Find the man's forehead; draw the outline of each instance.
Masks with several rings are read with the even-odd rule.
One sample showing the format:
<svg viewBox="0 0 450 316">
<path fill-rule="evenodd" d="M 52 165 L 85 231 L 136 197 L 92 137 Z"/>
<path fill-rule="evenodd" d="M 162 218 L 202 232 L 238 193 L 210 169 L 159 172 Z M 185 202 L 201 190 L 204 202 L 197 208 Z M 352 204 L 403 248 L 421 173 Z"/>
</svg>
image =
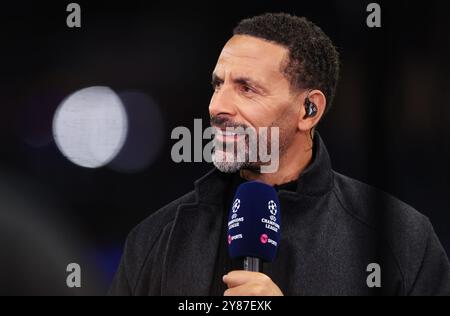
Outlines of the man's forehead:
<svg viewBox="0 0 450 316">
<path fill-rule="evenodd" d="M 218 66 L 222 65 L 239 66 L 249 68 L 257 67 L 262 70 L 279 73 L 281 64 L 287 56 L 287 49 L 279 45 L 254 37 L 242 35 L 235 35 L 225 45 L 218 59 Z"/>
</svg>

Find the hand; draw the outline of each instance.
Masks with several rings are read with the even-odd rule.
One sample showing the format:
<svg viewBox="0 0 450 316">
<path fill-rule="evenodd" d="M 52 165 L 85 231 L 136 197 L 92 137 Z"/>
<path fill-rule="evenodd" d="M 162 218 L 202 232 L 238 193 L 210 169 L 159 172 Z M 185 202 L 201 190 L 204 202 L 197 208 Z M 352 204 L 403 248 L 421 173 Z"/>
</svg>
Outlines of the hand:
<svg viewBox="0 0 450 316">
<path fill-rule="evenodd" d="M 222 277 L 225 284 L 227 284 L 228 288 L 224 293 L 224 296 L 283 296 L 283 294 L 277 285 L 272 281 L 270 277 L 262 273 L 257 272 L 243 271 L 233 271 Z"/>
</svg>

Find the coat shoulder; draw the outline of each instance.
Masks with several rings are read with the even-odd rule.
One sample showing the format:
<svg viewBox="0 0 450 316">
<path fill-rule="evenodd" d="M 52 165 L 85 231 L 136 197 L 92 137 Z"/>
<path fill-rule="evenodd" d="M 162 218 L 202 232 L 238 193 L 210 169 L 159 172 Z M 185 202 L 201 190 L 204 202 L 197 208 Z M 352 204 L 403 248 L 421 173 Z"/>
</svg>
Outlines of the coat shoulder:
<svg viewBox="0 0 450 316">
<path fill-rule="evenodd" d="M 359 226 L 369 230 L 378 238 L 387 243 L 396 261 L 401 274 L 403 275 L 406 287 L 410 286 L 413 281 L 409 276 L 417 274 L 421 264 L 421 260 L 424 256 L 430 236 L 434 236 L 434 231 L 429 219 L 411 206 L 387 193 L 359 181 L 335 172 L 334 182 L 334 193 L 342 207 L 352 220 L 359 221 Z"/>
<path fill-rule="evenodd" d="M 359 181 L 335 172 L 334 181 L 335 181 L 334 192 L 341 205 L 349 214 L 362 223 L 375 229 L 381 224 L 382 228 L 399 232 L 403 232 L 408 236 L 408 232 L 412 232 L 416 235 L 422 235 L 419 233 L 428 233 L 429 227 L 429 219 L 411 206 L 395 197 L 381 190 Z"/>
</svg>

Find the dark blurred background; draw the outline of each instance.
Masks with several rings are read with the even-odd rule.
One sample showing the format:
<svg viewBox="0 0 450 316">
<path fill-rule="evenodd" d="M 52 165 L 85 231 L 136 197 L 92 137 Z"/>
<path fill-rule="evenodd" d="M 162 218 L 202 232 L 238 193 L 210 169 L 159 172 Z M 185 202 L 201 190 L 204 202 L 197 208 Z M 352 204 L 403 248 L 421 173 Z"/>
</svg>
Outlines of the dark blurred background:
<svg viewBox="0 0 450 316">
<path fill-rule="evenodd" d="M 444 247 L 450 254 L 450 30 L 449 7 L 445 1 L 377 1 L 381 6 L 382 28 L 368 28 L 366 7 L 372 1 L 288 1 L 270 0 L 225 1 L 214 3 L 130 0 L 117 2 L 105 1 L 77 1 L 81 6 L 81 28 L 66 27 L 68 1 L 48 2 L 3 2 L 0 11 L 0 262 L 0 294 L 105 294 L 117 266 L 127 233 L 138 223 L 157 209 L 193 188 L 193 182 L 212 167 L 205 163 L 174 163 L 171 158 L 171 131 L 177 126 L 193 127 L 193 118 L 201 118 L 208 122 L 208 106 L 211 93 L 211 73 L 221 49 L 240 19 L 266 12 L 285 12 L 307 17 L 321 27 L 332 39 L 340 51 L 342 63 L 341 78 L 333 108 L 320 124 L 319 130 L 329 150 L 335 170 L 382 189 L 408 203 L 430 218 Z M 107 86 L 119 94 L 127 107 L 129 138 L 114 160 L 100 168 L 84 168 L 73 163 L 62 154 L 54 140 L 52 124 L 56 110 L 63 100 L 76 91 L 93 86 Z M 66 288 L 66 266 L 73 261 L 82 266 L 82 289 Z"/>
</svg>

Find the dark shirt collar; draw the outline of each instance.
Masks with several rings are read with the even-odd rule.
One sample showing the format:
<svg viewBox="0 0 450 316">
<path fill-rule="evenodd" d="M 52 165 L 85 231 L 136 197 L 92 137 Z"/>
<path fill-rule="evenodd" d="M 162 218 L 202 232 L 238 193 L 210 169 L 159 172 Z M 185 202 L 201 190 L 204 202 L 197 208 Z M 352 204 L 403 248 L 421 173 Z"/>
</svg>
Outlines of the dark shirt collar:
<svg viewBox="0 0 450 316">
<path fill-rule="evenodd" d="M 318 132 L 316 130 L 313 143 L 313 154 L 311 162 L 301 174 L 297 181 L 296 190 L 292 191 L 295 185 L 291 183 L 279 185 L 274 187 L 280 192 L 285 192 L 294 196 L 320 196 L 325 194 L 331 190 L 333 183 L 333 173 L 328 152 Z M 230 183 L 238 183 L 244 180 L 236 180 L 236 177 L 240 178 L 238 174 L 225 174 L 215 168 L 196 181 L 195 185 L 197 197 L 197 201 L 205 203 L 216 204 L 221 204 L 225 202 L 223 192 L 228 188 Z"/>
</svg>

